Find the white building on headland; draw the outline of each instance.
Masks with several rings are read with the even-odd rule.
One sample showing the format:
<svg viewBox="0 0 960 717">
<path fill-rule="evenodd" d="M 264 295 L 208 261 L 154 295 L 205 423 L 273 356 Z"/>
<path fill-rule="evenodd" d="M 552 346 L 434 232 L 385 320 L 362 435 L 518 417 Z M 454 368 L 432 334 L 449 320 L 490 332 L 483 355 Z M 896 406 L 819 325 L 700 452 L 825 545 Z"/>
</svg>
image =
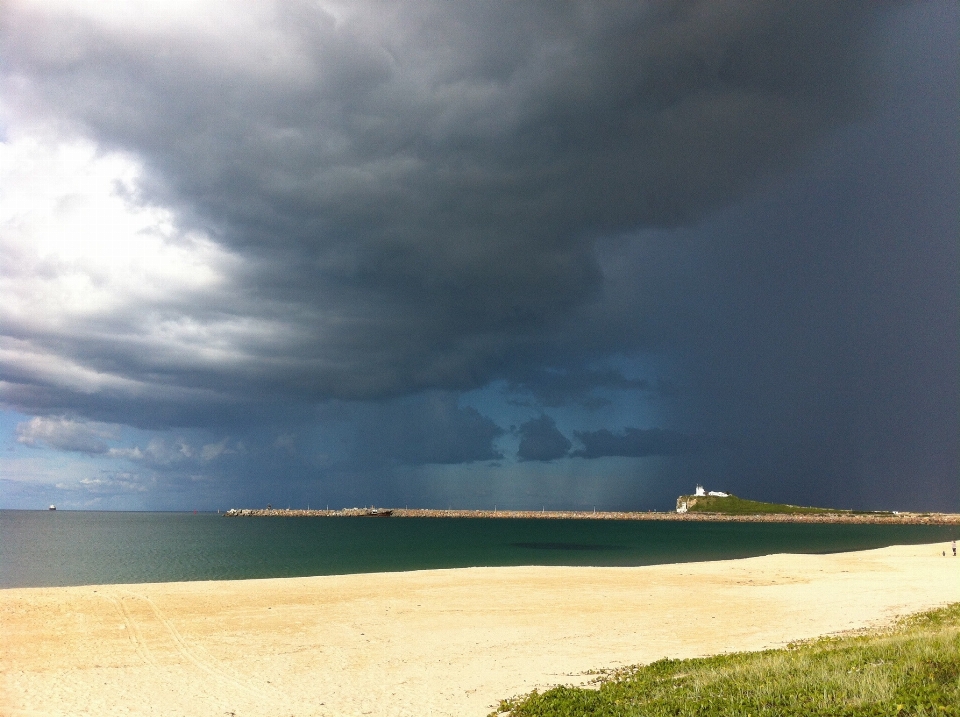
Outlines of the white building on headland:
<svg viewBox="0 0 960 717">
<path fill-rule="evenodd" d="M 729 497 L 728 493 L 720 491 L 705 491 L 704 486 L 697 484 L 693 498 L 694 497 L 703 497 L 707 496 L 720 497 Z M 676 509 L 677 513 L 684 513 L 688 512 L 688 502 L 679 498 Z"/>
<path fill-rule="evenodd" d="M 698 497 L 708 496 L 721 497 L 729 497 L 729 493 L 718 491 L 712 491 L 706 492 L 702 485 L 697 484 L 694 496 Z"/>
</svg>

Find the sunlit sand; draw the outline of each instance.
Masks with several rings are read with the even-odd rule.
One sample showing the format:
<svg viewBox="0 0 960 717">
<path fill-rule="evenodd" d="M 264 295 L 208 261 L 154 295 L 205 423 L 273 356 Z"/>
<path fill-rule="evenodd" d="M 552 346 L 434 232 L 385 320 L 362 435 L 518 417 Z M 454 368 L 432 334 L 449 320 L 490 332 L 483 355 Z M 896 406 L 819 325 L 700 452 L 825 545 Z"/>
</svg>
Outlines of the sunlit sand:
<svg viewBox="0 0 960 717">
<path fill-rule="evenodd" d="M 888 623 L 897 616 L 960 600 L 960 558 L 952 557 L 947 543 L 830 555 L 779 555 L 739 560 L 630 568 L 536 567 L 484 568 L 286 579 L 0 590 L 1 715 L 144 715 L 209 716 L 487 715 L 500 698 L 560 683 L 582 684 L 592 678 L 586 671 L 654 660 L 778 646 L 793 640 Z"/>
</svg>

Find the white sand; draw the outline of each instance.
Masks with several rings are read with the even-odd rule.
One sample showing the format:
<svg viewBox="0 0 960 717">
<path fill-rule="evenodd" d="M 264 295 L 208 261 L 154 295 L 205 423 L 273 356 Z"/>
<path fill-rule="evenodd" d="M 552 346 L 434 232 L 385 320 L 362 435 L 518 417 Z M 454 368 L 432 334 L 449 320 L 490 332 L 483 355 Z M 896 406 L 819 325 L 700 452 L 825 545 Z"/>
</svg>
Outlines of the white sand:
<svg viewBox="0 0 960 717">
<path fill-rule="evenodd" d="M 484 716 L 499 699 L 557 683 L 585 683 L 587 670 L 678 657 L 778 646 L 797 639 L 887 623 L 901 615 L 960 600 L 960 558 L 952 558 L 945 543 L 824 556 L 782 555 L 730 561 L 629 568 L 488 568 L 288 579 L 0 590 L 0 715 L 168 715 L 180 717 L 313 715 Z"/>
</svg>

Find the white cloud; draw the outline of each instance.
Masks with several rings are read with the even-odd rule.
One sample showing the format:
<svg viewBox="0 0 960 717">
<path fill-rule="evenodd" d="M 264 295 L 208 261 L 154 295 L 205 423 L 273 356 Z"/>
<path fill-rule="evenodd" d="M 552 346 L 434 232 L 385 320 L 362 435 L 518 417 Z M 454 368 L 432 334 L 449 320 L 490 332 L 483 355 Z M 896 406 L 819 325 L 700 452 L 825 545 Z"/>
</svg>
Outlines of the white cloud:
<svg viewBox="0 0 960 717">
<path fill-rule="evenodd" d="M 44 446 L 62 451 L 72 451 L 93 454 L 103 454 L 109 451 L 104 439 L 112 439 L 116 437 L 118 427 L 108 424 L 81 421 L 60 417 L 38 417 L 16 425 L 16 439 L 19 443 L 33 447 Z"/>
<path fill-rule="evenodd" d="M 289 452 L 291 454 L 295 454 L 295 437 L 291 434 L 280 434 L 273 443 L 273 447 L 282 450 Z"/>
<path fill-rule="evenodd" d="M 280 355 L 293 334 L 283 321 L 250 317 L 236 301 L 238 289 L 234 277 L 243 271 L 243 262 L 205 234 L 180 227 L 174 211 L 141 198 L 142 166 L 131 154 L 103 151 L 90 141 L 73 139 L 47 140 L 42 135 L 12 132 L 13 138 L 0 144 L 0 326 L 0 369 L 5 375 L 0 397 L 26 385 L 62 388 L 84 395 L 107 391 L 128 397 L 208 400 L 217 392 L 169 381 L 176 369 L 218 371 L 248 364 L 252 354 L 264 349 Z"/>
<path fill-rule="evenodd" d="M 147 492 L 153 481 L 149 479 L 145 479 L 138 474 L 127 472 L 117 472 L 109 474 L 104 474 L 95 478 L 84 478 L 79 480 L 76 485 L 80 490 L 90 493 L 103 493 L 112 494 L 120 492 Z M 57 486 L 64 489 L 70 487 L 69 485 Z"/>
<path fill-rule="evenodd" d="M 40 135 L 11 130 L 12 139 L 0 143 L 0 336 L 0 397 L 17 403 L 27 390 L 63 389 L 80 397 L 108 393 L 129 398 L 203 403 L 217 400 L 217 388 L 197 385 L 194 378 L 179 382 L 177 376 L 239 371 L 245 375 L 284 366 L 299 336 L 291 319 L 278 309 L 256 317 L 263 304 L 246 302 L 240 279 L 250 266 L 203 233 L 182 228 L 173 210 L 142 199 L 143 166 L 132 154 L 103 151 L 91 141 L 74 139 L 49 140 Z"/>
<path fill-rule="evenodd" d="M 224 283 L 229 256 L 205 235 L 180 230 L 170 209 L 136 202 L 142 168 L 129 154 L 100 152 L 91 141 L 48 142 L 33 136 L 22 136 L 0 144 L 0 248 L 5 258 L 0 275 L 4 319 L 48 330 L 69 330 L 73 321 L 114 313 L 133 302 L 157 302 L 182 292 L 210 289 Z"/>
<path fill-rule="evenodd" d="M 107 453 L 108 457 L 120 458 L 162 466 L 167 466 L 192 459 L 197 455 L 195 449 L 183 439 L 178 438 L 168 442 L 162 438 L 156 437 L 150 440 L 144 449 L 137 446 L 126 448 L 111 448 Z"/>
<path fill-rule="evenodd" d="M 203 461 L 211 461 L 225 453 L 233 453 L 234 451 L 227 448 L 228 437 L 217 443 L 206 444 L 201 448 L 200 456 Z"/>
<path fill-rule="evenodd" d="M 107 453 L 108 456 L 114 458 L 124 458 L 132 460 L 144 460 L 145 454 L 139 447 L 135 446 L 130 448 L 110 448 Z"/>
</svg>

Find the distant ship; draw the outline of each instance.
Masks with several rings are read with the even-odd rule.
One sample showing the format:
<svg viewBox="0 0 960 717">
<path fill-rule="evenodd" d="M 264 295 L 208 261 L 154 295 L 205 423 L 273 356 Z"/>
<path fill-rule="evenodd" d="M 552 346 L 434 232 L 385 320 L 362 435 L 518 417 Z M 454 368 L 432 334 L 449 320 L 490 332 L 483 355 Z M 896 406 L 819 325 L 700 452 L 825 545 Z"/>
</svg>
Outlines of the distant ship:
<svg viewBox="0 0 960 717">
<path fill-rule="evenodd" d="M 51 504 L 47 510 L 54 511 L 56 510 L 56 506 Z"/>
</svg>

